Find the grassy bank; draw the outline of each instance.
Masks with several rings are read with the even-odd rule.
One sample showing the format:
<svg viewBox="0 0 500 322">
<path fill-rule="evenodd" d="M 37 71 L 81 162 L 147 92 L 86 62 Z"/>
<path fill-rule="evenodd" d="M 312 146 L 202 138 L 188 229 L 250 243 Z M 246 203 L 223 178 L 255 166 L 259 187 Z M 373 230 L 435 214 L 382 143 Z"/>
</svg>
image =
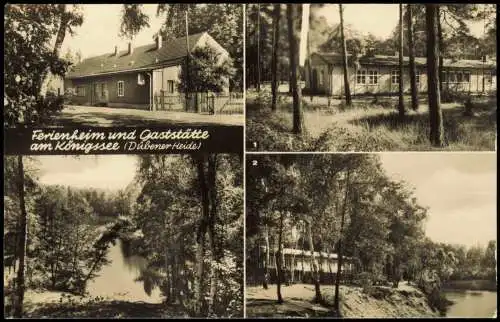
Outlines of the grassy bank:
<svg viewBox="0 0 500 322">
<path fill-rule="evenodd" d="M 304 124 L 307 132 L 300 137 L 292 134 L 292 112 L 289 98 L 281 99 L 277 111 L 271 112 L 268 99 L 252 99 L 250 96 L 247 100 L 247 149 L 265 151 L 411 151 L 432 151 L 436 150 L 467 151 L 491 151 L 495 149 L 496 131 L 496 99 L 478 99 L 473 104 L 474 116 L 464 116 L 464 105 L 459 103 L 442 103 L 446 147 L 440 148 L 432 147 L 429 142 L 429 117 L 427 104 L 423 101 L 418 111 L 409 110 L 402 121 L 396 111 L 394 98 L 379 100 L 355 99 L 352 107 L 347 108 L 339 101 L 332 101 L 329 106 L 325 98 L 314 98 L 312 102 L 303 98 Z"/>
<path fill-rule="evenodd" d="M 439 313 L 432 310 L 427 303 L 425 295 L 415 288 L 404 284 L 397 289 L 393 289 L 389 287 L 376 287 L 365 293 L 361 287 L 347 286 L 341 286 L 340 290 L 341 296 L 341 315 L 348 318 L 369 317 L 377 318 L 388 317 L 398 318 L 403 317 L 438 317 Z M 321 305 L 312 303 L 314 295 L 314 285 L 296 284 L 289 286 L 282 287 L 282 292 L 285 302 L 277 305 L 276 298 L 276 286 L 272 284 L 267 291 L 260 287 L 247 287 L 247 317 L 331 317 L 333 313 L 333 298 L 334 290 L 333 286 L 327 285 L 321 287 L 325 302 Z"/>
</svg>

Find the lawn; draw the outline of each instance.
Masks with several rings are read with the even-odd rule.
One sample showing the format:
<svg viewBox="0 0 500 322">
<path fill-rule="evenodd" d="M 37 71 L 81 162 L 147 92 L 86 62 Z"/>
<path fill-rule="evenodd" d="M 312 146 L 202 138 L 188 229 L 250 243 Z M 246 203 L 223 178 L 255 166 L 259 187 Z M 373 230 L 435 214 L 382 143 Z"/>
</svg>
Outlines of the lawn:
<svg viewBox="0 0 500 322">
<path fill-rule="evenodd" d="M 361 152 L 382 151 L 494 151 L 496 143 L 496 115 L 497 105 L 496 98 L 478 98 L 473 101 L 474 116 L 465 116 L 463 103 L 442 103 L 446 147 L 434 148 L 429 142 L 429 119 L 427 102 L 423 97 L 418 111 L 410 110 L 409 98 L 406 98 L 407 114 L 404 120 L 400 120 L 396 110 L 397 97 L 378 98 L 376 102 L 371 98 L 357 98 L 353 100 L 353 107 L 346 108 L 340 100 L 332 100 L 329 105 L 325 97 L 313 97 L 312 102 L 309 96 L 303 97 L 303 111 L 306 133 L 300 136 L 292 135 L 292 104 L 289 96 L 281 96 L 276 113 L 271 111 L 269 96 L 259 97 L 248 95 L 246 108 L 247 118 L 246 144 L 249 151 L 357 151 Z"/>
<path fill-rule="evenodd" d="M 69 106 L 65 106 L 60 115 L 56 117 L 52 125 L 55 126 L 100 126 L 104 127 L 113 126 L 170 126 L 175 125 L 206 126 L 243 126 L 244 122 L 244 114 L 219 114 L 213 115 L 190 112 L 178 111 L 152 111 L 128 108 L 119 108 L 84 106 Z"/>
</svg>

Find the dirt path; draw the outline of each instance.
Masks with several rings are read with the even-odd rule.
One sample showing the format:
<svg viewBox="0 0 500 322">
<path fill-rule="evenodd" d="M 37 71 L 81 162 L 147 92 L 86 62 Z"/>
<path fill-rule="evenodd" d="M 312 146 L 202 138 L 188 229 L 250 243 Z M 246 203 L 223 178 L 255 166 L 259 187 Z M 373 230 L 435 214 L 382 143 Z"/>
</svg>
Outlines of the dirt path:
<svg viewBox="0 0 500 322">
<path fill-rule="evenodd" d="M 111 126 L 141 126 L 160 125 L 164 126 L 173 125 L 192 125 L 235 126 L 243 126 L 245 118 L 243 114 L 222 114 L 214 115 L 202 114 L 178 111 L 152 111 L 136 109 L 83 106 L 66 106 L 61 113 L 56 119 L 54 125 L 59 126 L 100 126 L 104 127 Z"/>
</svg>

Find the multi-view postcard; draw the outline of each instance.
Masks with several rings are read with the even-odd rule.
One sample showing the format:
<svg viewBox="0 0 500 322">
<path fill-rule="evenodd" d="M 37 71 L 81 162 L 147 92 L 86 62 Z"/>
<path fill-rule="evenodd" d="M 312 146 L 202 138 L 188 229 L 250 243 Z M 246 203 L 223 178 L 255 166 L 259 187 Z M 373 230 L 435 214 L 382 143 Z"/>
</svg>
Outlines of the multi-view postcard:
<svg viewBox="0 0 500 322">
<path fill-rule="evenodd" d="M 497 4 L 447 3 L 139 3 L 95 4 L 75 3 L 11 3 L 4 5 L 3 278 L 4 318 L 108 318 L 121 319 L 234 318 L 496 318 L 497 310 L 497 155 Z"/>
</svg>

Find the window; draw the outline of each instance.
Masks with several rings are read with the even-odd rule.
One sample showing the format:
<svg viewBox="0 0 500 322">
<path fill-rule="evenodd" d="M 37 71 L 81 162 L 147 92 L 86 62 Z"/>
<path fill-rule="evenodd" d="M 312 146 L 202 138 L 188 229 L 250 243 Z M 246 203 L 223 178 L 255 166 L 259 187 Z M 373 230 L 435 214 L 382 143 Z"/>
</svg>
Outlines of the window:
<svg viewBox="0 0 500 322">
<path fill-rule="evenodd" d="M 448 82 L 449 73 L 445 72 L 442 72 L 441 76 L 440 78 L 442 83 L 444 83 Z"/>
<path fill-rule="evenodd" d="M 357 72 L 356 79 L 356 83 L 359 84 L 366 84 L 366 70 L 358 70 Z"/>
<path fill-rule="evenodd" d="M 420 71 L 416 71 L 415 77 L 416 81 L 416 84 L 420 84 Z"/>
<path fill-rule="evenodd" d="M 85 96 L 85 87 L 83 86 L 77 86 L 76 89 L 76 95 L 81 97 L 84 96 Z"/>
<path fill-rule="evenodd" d="M 488 84 L 492 83 L 493 73 L 485 73 L 484 77 L 487 84 Z"/>
<path fill-rule="evenodd" d="M 102 97 L 106 96 L 106 83 L 101 83 L 101 96 L 104 96 Z"/>
<path fill-rule="evenodd" d="M 470 72 L 464 72 L 463 77 L 463 81 L 467 83 L 470 83 Z"/>
<path fill-rule="evenodd" d="M 395 70 L 394 69 L 391 73 L 391 83 L 394 84 L 399 84 L 399 71 Z"/>
<path fill-rule="evenodd" d="M 448 75 L 448 79 L 447 81 L 451 83 L 457 82 L 456 81 L 456 74 L 453 72 L 449 72 Z"/>
<path fill-rule="evenodd" d="M 174 93 L 174 81 L 172 80 L 168 80 L 167 83 L 167 92 L 170 93 Z"/>
<path fill-rule="evenodd" d="M 324 72 L 322 69 L 319 74 L 319 85 L 323 85 L 324 79 Z"/>
<path fill-rule="evenodd" d="M 457 72 L 456 75 L 456 81 L 459 82 L 463 82 L 463 74 L 461 72 Z"/>
<path fill-rule="evenodd" d="M 369 72 L 368 70 L 368 84 L 378 84 L 378 71 L 374 70 L 370 70 Z"/>
<path fill-rule="evenodd" d="M 119 97 L 123 97 L 124 95 L 124 82 L 122 81 L 118 81 L 117 86 L 117 94 Z"/>
</svg>

